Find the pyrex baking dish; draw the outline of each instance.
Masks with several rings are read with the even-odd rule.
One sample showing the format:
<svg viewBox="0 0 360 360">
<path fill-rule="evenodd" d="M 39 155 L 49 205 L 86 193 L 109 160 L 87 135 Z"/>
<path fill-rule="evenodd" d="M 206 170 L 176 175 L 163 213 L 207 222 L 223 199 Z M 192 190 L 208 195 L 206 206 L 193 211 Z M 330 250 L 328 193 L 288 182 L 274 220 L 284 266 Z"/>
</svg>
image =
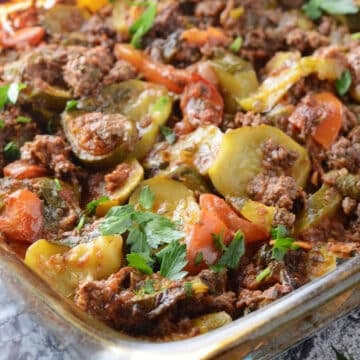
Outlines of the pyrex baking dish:
<svg viewBox="0 0 360 360">
<path fill-rule="evenodd" d="M 28 308 L 48 330 L 60 339 L 61 343 L 72 348 L 75 356 L 80 359 L 183 359 L 268 359 L 329 323 L 360 305 L 360 256 L 349 259 L 328 274 L 304 286 L 267 306 L 214 331 L 190 339 L 164 343 L 155 343 L 130 337 L 109 328 L 77 309 L 74 304 L 59 295 L 28 268 L 2 243 L 0 249 L 0 275 L 10 289 L 23 297 L 28 304 Z"/>
</svg>

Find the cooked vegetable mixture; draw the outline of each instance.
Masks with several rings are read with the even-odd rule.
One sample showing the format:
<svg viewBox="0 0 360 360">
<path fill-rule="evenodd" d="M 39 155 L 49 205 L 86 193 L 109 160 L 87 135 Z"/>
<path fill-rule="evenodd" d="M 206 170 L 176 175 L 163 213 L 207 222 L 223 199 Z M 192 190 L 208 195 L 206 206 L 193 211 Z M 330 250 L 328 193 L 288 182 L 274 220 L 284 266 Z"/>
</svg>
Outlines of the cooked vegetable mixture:
<svg viewBox="0 0 360 360">
<path fill-rule="evenodd" d="M 75 2 L 57 1 L 50 8 L 42 7 L 40 2 L 0 8 L 0 237 L 27 265 L 61 294 L 70 299 L 80 308 L 114 328 L 132 335 L 162 340 L 181 339 L 209 331 L 264 306 L 333 269 L 344 259 L 360 255 L 360 14 L 357 0 L 256 0 L 192 0 L 106 1 L 79 0 Z"/>
</svg>

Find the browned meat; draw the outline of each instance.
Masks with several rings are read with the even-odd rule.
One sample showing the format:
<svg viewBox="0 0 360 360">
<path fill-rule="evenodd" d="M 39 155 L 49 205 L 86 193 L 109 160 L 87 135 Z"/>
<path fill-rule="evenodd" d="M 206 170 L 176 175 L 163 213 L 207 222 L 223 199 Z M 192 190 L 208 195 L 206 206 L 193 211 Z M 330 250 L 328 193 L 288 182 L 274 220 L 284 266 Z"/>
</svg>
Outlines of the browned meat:
<svg viewBox="0 0 360 360">
<path fill-rule="evenodd" d="M 330 169 L 340 169 L 345 167 L 352 173 L 360 173 L 360 126 L 357 126 L 351 131 L 347 137 L 342 137 L 337 141 L 335 142 L 327 153 L 328 161 L 328 165 Z"/>
<path fill-rule="evenodd" d="M 107 191 L 111 193 L 120 188 L 125 182 L 128 178 L 130 174 L 132 167 L 127 163 L 124 163 L 117 165 L 115 169 L 104 177 L 105 181 L 105 187 Z"/>
<path fill-rule="evenodd" d="M 67 64 L 64 67 L 64 79 L 69 86 L 73 91 L 74 95 L 78 97 L 94 94 L 98 89 L 99 85 L 103 82 L 105 75 L 108 74 L 114 63 L 114 56 L 104 47 L 100 46 L 88 49 L 84 47 L 73 47 L 69 49 Z"/>
<path fill-rule="evenodd" d="M 280 175 L 286 173 L 293 165 L 298 158 L 298 154 L 294 151 L 288 150 L 284 147 L 273 140 L 269 138 L 262 146 L 263 159 L 262 162 L 263 169 L 268 173 Z"/>
<path fill-rule="evenodd" d="M 73 178 L 73 175 L 79 175 L 79 169 L 71 160 L 71 148 L 60 136 L 46 135 L 37 135 L 32 142 L 27 142 L 21 149 L 21 159 L 38 164 L 42 164 L 48 169 L 57 177 L 69 177 Z"/>
<path fill-rule="evenodd" d="M 273 226 L 276 226 L 281 224 L 285 226 L 286 228 L 291 229 L 292 229 L 295 223 L 296 218 L 295 214 L 284 208 L 276 208 L 276 209 L 273 220 Z"/>
<path fill-rule="evenodd" d="M 78 289 L 75 300 L 79 307 L 118 329 L 123 329 L 133 334 L 150 332 L 159 336 L 168 335 L 159 324 L 166 320 L 172 323 L 172 329 L 179 331 L 176 325 L 178 319 L 184 316 L 191 317 L 215 311 L 228 310 L 231 314 L 234 310 L 235 297 L 233 293 L 218 293 L 219 281 L 226 281 L 225 274 L 219 276 L 208 271 L 199 274 L 199 278 L 209 289 L 202 294 L 195 294 L 190 295 L 186 292 L 183 281 L 172 281 L 155 274 L 149 278 L 153 281 L 154 292 L 150 294 L 143 293 L 146 277 L 131 268 L 122 268 L 119 272 L 110 276 L 107 280 L 97 281 L 85 281 Z M 220 288 L 224 290 L 224 284 L 220 284 Z"/>
<path fill-rule="evenodd" d="M 298 185 L 293 177 L 284 175 L 278 176 L 272 176 L 263 174 L 259 174 L 248 184 L 247 191 L 250 197 L 267 205 L 282 207 L 291 210 L 293 207 L 295 200 L 303 200 L 304 194 L 302 188 Z"/>
<path fill-rule="evenodd" d="M 238 300 L 235 306 L 240 310 L 247 312 L 253 311 L 272 302 L 273 301 L 292 291 L 291 287 L 287 285 L 275 284 L 275 285 L 263 291 L 259 290 L 254 290 L 244 289 L 240 290 L 238 296 Z"/>
<path fill-rule="evenodd" d="M 195 12 L 195 16 L 200 17 L 219 17 L 219 16 L 224 9 L 226 5 L 226 1 L 222 0 L 206 0 L 200 2 L 196 4 L 194 14 Z"/>
<path fill-rule="evenodd" d="M 0 130 L 0 173 L 2 173 L 2 170 L 6 163 L 6 162 L 14 160 L 13 156 L 7 157 L 4 153 L 4 148 L 9 142 L 13 142 L 18 149 L 25 143 L 23 142 L 30 140 L 34 137 L 38 130 L 37 125 L 34 121 L 32 121 L 28 114 L 24 113 L 18 108 L 12 106 L 7 108 L 8 109 L 0 112 L 0 118 L 3 122 L 3 126 Z M 22 123 L 18 120 L 20 115 L 29 119 L 30 119 L 30 123 Z"/>
<path fill-rule="evenodd" d="M 351 70 L 354 76 L 353 82 L 359 86 L 360 82 L 360 46 L 356 46 L 356 47 L 351 49 L 349 53 L 347 55 L 347 59 L 350 65 Z"/>
<path fill-rule="evenodd" d="M 303 53 L 308 53 L 312 52 L 312 50 L 329 44 L 330 40 L 316 31 L 309 31 L 299 28 L 295 28 L 289 32 L 286 36 L 286 41 L 287 45 L 300 51 Z"/>
<path fill-rule="evenodd" d="M 136 77 L 137 74 L 135 69 L 127 62 L 119 59 L 104 78 L 104 85 L 107 85 L 131 79 Z"/>
</svg>

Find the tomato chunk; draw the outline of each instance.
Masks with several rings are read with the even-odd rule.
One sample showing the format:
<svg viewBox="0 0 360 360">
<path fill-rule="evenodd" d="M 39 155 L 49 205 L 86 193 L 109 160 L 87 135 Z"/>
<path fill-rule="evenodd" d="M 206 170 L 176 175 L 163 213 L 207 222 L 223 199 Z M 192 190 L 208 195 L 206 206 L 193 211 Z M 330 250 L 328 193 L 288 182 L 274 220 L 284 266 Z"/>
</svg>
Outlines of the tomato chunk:
<svg viewBox="0 0 360 360">
<path fill-rule="evenodd" d="M 214 241 L 214 235 L 219 235 L 222 237 L 224 244 L 228 244 L 232 238 L 232 234 L 222 220 L 220 220 L 215 214 L 202 209 L 200 221 L 193 226 L 191 231 L 186 240 L 187 250 L 187 257 L 188 263 L 185 269 L 191 274 L 196 274 L 201 270 L 208 267 L 208 265 L 214 264 L 221 254 L 221 249 L 216 248 Z"/>
<path fill-rule="evenodd" d="M 217 196 L 212 194 L 201 194 L 200 197 L 200 206 L 202 210 L 208 211 L 214 214 L 234 233 L 239 230 L 243 232 L 245 239 L 245 243 L 251 243 L 267 239 L 270 236 L 266 229 L 257 224 L 251 222 L 240 217 L 224 200 Z"/>
<path fill-rule="evenodd" d="M 4 32 L 0 32 L 0 45 L 6 48 L 13 48 L 11 47 L 22 48 L 28 46 L 28 45 L 33 46 L 38 45 L 42 40 L 45 35 L 45 29 L 38 26 L 28 27 L 18 30 L 11 35 L 7 35 L 6 36 Z"/>
<path fill-rule="evenodd" d="M 11 177 L 17 179 L 27 179 L 41 177 L 47 175 L 47 170 L 44 166 L 40 165 L 32 164 L 26 161 L 22 160 L 17 160 L 5 166 L 3 170 L 4 176 Z"/>
<path fill-rule="evenodd" d="M 27 242 L 31 243 L 37 240 L 41 235 L 44 227 L 45 221 L 42 211 L 42 204 L 38 196 L 32 192 L 26 189 L 22 189 L 14 192 L 7 196 L 4 201 L 4 208 L 0 216 L 0 231 L 10 240 L 14 241 Z"/>
</svg>

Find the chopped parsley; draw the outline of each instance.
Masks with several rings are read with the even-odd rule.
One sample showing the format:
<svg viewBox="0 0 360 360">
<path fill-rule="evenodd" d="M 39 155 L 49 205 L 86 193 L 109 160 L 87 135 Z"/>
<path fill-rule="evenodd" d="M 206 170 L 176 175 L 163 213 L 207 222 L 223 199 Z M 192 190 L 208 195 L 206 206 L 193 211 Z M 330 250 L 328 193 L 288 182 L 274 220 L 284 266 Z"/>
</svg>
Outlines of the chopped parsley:
<svg viewBox="0 0 360 360">
<path fill-rule="evenodd" d="M 104 235 L 122 234 L 126 233 L 128 234 L 126 242 L 130 249 L 130 254 L 126 255 L 129 265 L 147 274 L 153 273 L 153 267 L 157 266 L 160 270 L 160 274 L 165 277 L 172 279 L 179 279 L 186 275 L 186 272 L 182 271 L 187 262 L 186 257 L 186 245 L 179 242 L 186 235 L 177 229 L 177 224 L 165 217 L 154 213 L 137 211 L 132 205 L 126 205 L 112 207 L 99 225 L 100 232 Z M 159 250 L 159 246 L 168 245 Z"/>
<path fill-rule="evenodd" d="M 33 120 L 29 117 L 25 116 L 19 116 L 14 120 L 18 123 L 27 124 L 31 122 Z"/>
<path fill-rule="evenodd" d="M 279 261 L 283 260 L 284 257 L 288 250 L 296 250 L 300 247 L 298 245 L 294 244 L 295 239 L 290 237 L 287 237 L 287 230 L 285 226 L 284 225 L 280 225 L 271 230 L 272 238 L 274 240 L 275 240 L 273 245 L 272 252 L 272 259 Z"/>
<path fill-rule="evenodd" d="M 152 27 L 156 16 L 157 10 L 157 3 L 154 1 L 150 1 L 147 3 L 147 7 L 140 17 L 134 22 L 134 24 L 130 27 L 129 32 L 132 37 L 131 44 L 136 48 L 141 48 L 141 42 L 142 38 Z"/>
<path fill-rule="evenodd" d="M 215 248 L 219 250 L 226 251 L 227 249 L 227 248 L 223 241 L 223 232 L 219 234 L 211 234 L 212 236 Z"/>
<path fill-rule="evenodd" d="M 174 132 L 171 128 L 164 126 L 160 126 L 160 130 L 165 139 L 168 143 L 173 144 L 175 141 L 176 137 Z"/>
<path fill-rule="evenodd" d="M 55 178 L 54 180 L 55 188 L 57 191 L 61 191 L 62 190 L 62 186 L 59 179 Z"/>
<path fill-rule="evenodd" d="M 66 102 L 65 112 L 66 111 L 70 111 L 76 109 L 78 105 L 78 100 L 73 99 Z"/>
<path fill-rule="evenodd" d="M 241 36 L 237 36 L 234 41 L 230 44 L 229 49 L 230 50 L 235 53 L 237 53 L 240 49 L 242 46 L 243 42 L 243 38 Z"/>
<path fill-rule="evenodd" d="M 91 201 L 86 205 L 86 209 L 88 213 L 89 214 L 93 214 L 96 210 L 97 206 L 102 203 L 109 200 L 109 197 L 107 196 L 103 196 L 99 198 Z"/>
<path fill-rule="evenodd" d="M 152 279 L 147 279 L 144 286 L 143 287 L 144 293 L 147 294 L 153 294 L 155 293 L 154 284 L 154 280 Z"/>
<path fill-rule="evenodd" d="M 11 141 L 5 145 L 3 151 L 4 151 L 4 155 L 7 160 L 11 161 L 19 158 L 20 154 L 20 152 L 19 148 L 16 144 Z"/>
<path fill-rule="evenodd" d="M 80 219 L 76 227 L 76 230 L 80 231 L 83 227 L 85 223 L 86 219 L 86 216 L 84 215 L 83 214 L 80 218 Z"/>
<path fill-rule="evenodd" d="M 147 210 L 150 210 L 152 207 L 154 202 L 155 196 L 153 192 L 151 190 L 149 185 L 146 185 L 142 187 L 140 193 L 139 202 L 142 207 Z"/>
<path fill-rule="evenodd" d="M 266 268 L 259 273 L 256 277 L 256 281 L 259 282 L 263 281 L 266 278 L 271 274 L 271 270 L 270 267 L 268 267 Z"/>
<path fill-rule="evenodd" d="M 201 251 L 197 253 L 195 258 L 194 263 L 195 265 L 199 265 L 203 260 L 203 254 Z"/>
<path fill-rule="evenodd" d="M 14 104 L 17 102 L 19 94 L 22 89 L 26 88 L 26 84 L 20 83 L 12 83 L 6 85 L 0 86 L 0 111 L 4 108 L 6 104 L 10 103 Z"/>
<path fill-rule="evenodd" d="M 183 287 L 184 285 L 185 294 L 186 292 L 187 297 L 191 297 L 193 295 L 192 284 L 191 282 L 184 282 Z"/>
<path fill-rule="evenodd" d="M 187 265 L 186 254 L 186 244 L 181 244 L 177 241 L 173 241 L 167 246 L 159 252 L 158 251 L 157 257 L 161 259 L 160 274 L 164 277 L 174 280 L 178 280 L 186 276 L 187 272 L 181 270 Z"/>
<path fill-rule="evenodd" d="M 153 274 L 153 270 L 150 265 L 154 262 L 153 261 L 152 259 L 148 254 L 144 253 L 129 253 L 131 254 L 127 254 L 126 258 L 128 262 L 128 265 L 135 268 L 144 273 L 149 275 Z"/>
<path fill-rule="evenodd" d="M 245 253 L 245 248 L 244 237 L 241 231 L 237 231 L 232 241 L 215 265 L 209 266 L 214 272 L 218 272 L 226 268 L 232 269 L 236 269 L 239 263 L 241 258 Z"/>
<path fill-rule="evenodd" d="M 302 8 L 305 13 L 310 19 L 315 20 L 319 19 L 322 15 L 323 12 L 333 15 L 340 14 L 353 14 L 358 12 L 358 8 L 353 0 L 311 0 L 304 4 Z"/>
<path fill-rule="evenodd" d="M 350 87 L 352 82 L 352 78 L 349 70 L 347 70 L 343 72 L 340 78 L 335 81 L 336 89 L 339 95 L 341 96 L 345 95 L 348 91 Z"/>
</svg>

